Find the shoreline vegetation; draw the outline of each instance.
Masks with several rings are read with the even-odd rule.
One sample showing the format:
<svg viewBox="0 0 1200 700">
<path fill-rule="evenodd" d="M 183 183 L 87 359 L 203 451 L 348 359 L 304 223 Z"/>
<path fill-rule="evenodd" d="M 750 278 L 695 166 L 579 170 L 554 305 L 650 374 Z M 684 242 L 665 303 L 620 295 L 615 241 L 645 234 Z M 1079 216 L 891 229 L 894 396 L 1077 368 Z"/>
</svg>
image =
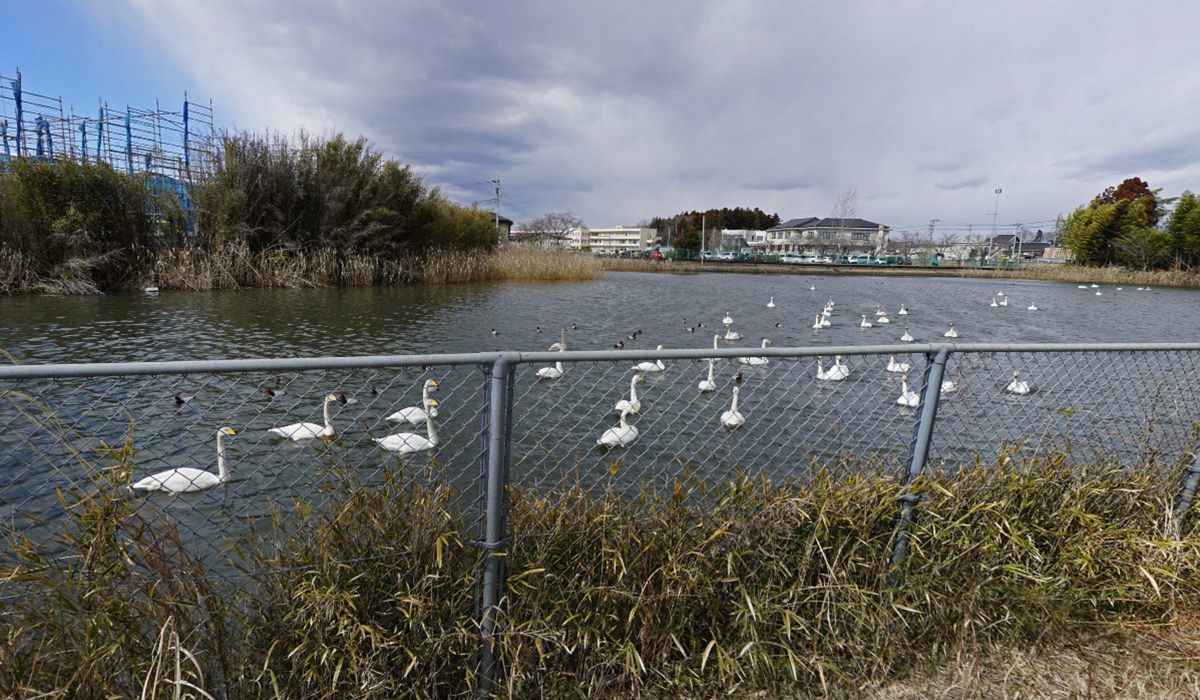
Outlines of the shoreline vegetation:
<svg viewBox="0 0 1200 700">
<path fill-rule="evenodd" d="M 513 486 L 508 523 L 517 536 L 508 550 L 507 596 L 499 623 L 503 674 L 499 697 L 796 697 L 908 698 L 965 684 L 998 688 L 1010 677 L 1028 690 L 1054 690 L 1089 677 L 1089 692 L 1138 685 L 1154 698 L 1196 697 L 1200 535 L 1195 514 L 1171 515 L 1181 467 L 1100 463 L 1059 450 L 1017 464 L 973 463 L 915 484 L 922 495 L 905 560 L 895 570 L 887 564 L 902 486 L 879 463 L 848 457 L 781 484 L 735 471 L 725 480 L 705 482 L 682 473 L 672 485 L 647 484 L 637 498 L 567 485 L 548 492 Z M 466 697 L 479 638 L 471 613 L 479 560 L 471 522 L 448 487 L 396 464 L 368 485 L 351 469 L 332 468 L 321 475 L 332 498 L 323 508 L 279 506 L 275 531 L 232 541 L 229 556 L 253 573 L 253 586 L 219 581 L 185 547 L 169 513 L 131 500 L 125 491 L 136 454 L 131 437 L 94 466 L 93 485 L 62 494 L 66 523 L 50 543 L 24 539 L 0 560 L 0 574 L 13 588 L 31 587 L 8 602 L 0 621 L 0 691 L 7 696 L 134 697 L 147 686 L 168 692 L 184 658 L 185 680 L 222 697 Z"/>
</svg>

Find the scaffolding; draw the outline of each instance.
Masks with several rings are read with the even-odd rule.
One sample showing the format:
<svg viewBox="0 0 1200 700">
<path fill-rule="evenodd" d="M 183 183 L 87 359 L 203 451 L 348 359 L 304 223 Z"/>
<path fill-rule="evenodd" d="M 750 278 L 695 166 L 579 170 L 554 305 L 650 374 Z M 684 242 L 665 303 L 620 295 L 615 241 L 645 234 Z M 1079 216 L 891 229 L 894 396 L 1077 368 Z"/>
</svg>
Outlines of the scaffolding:
<svg viewBox="0 0 1200 700">
<path fill-rule="evenodd" d="M 147 186 L 156 193 L 175 193 L 187 207 L 187 191 L 198 176 L 210 171 L 218 155 L 211 100 L 207 105 L 190 101 L 185 91 L 181 112 L 163 109 L 157 100 L 153 110 L 128 106 L 115 109 L 100 99 L 95 117 L 76 114 L 73 107 L 65 111 L 61 99 L 30 91 L 23 84 L 21 73 L 17 69 L 15 78 L 0 74 L 0 169 L 16 158 L 35 158 L 44 162 L 52 162 L 65 157 L 81 161 L 107 164 L 119 172 L 146 175 Z"/>
</svg>

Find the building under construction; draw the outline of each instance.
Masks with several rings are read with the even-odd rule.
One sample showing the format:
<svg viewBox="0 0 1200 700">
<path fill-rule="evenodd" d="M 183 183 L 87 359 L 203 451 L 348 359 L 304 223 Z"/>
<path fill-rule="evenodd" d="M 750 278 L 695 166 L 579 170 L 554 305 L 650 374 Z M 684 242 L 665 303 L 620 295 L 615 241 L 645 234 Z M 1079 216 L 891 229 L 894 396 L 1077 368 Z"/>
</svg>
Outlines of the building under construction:
<svg viewBox="0 0 1200 700">
<path fill-rule="evenodd" d="M 216 154 L 212 106 L 189 101 L 185 92 L 181 111 L 166 110 L 156 102 L 154 108 L 114 107 L 101 99 L 94 115 L 76 114 L 74 108 L 65 111 L 61 99 L 27 90 L 18 69 L 14 78 L 0 74 L 0 171 L 15 158 L 35 158 L 47 163 L 63 158 L 108 164 L 115 170 L 131 174 L 145 173 L 148 187 L 157 193 L 175 194 L 186 209 L 190 205 L 188 191 L 195 178 L 210 169 Z"/>
</svg>

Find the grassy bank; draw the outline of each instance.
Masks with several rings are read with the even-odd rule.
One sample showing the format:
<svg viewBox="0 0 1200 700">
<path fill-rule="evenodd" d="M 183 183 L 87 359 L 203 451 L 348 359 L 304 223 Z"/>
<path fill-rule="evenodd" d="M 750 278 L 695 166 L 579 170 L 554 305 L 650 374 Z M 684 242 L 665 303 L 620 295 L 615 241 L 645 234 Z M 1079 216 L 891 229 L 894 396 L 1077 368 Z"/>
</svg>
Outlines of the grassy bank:
<svg viewBox="0 0 1200 700">
<path fill-rule="evenodd" d="M 985 270 L 969 269 L 957 271 L 958 276 L 977 278 L 1006 278 L 1088 283 L 1190 287 L 1200 287 L 1200 273 L 1188 270 L 1136 271 L 1115 266 L 1091 267 L 1072 265 L 1054 265 L 1038 264 L 1025 266 L 1010 270 Z"/>
<path fill-rule="evenodd" d="M 1056 453 L 1004 470 L 982 467 L 920 484 L 923 495 L 906 561 L 895 571 L 885 565 L 896 518 L 898 483 L 869 464 L 849 462 L 782 485 L 733 474 L 723 483 L 703 483 L 682 475 L 669 487 L 647 486 L 638 501 L 570 488 L 548 493 L 512 487 L 507 595 L 500 620 L 504 697 L 750 697 L 763 690 L 775 697 L 903 697 L 900 690 L 949 683 L 938 678 L 967 674 L 966 661 L 1014 666 L 1014 653 L 1035 669 L 1037 657 L 1134 659 L 1123 651 L 1174 642 L 1170 652 L 1135 667 L 1142 681 L 1195 693 L 1200 620 L 1200 531 L 1193 518 L 1178 524 L 1167 517 L 1179 474 L 1112 464 L 1073 464 L 1068 454 Z M 181 676 L 220 697 L 465 697 L 478 643 L 472 613 L 480 552 L 448 489 L 397 468 L 371 487 L 335 468 L 323 477 L 332 501 L 319 511 L 298 504 L 283 537 L 238 542 L 242 566 L 257 573 L 238 588 L 215 582 L 186 552 L 166 515 L 133 508 L 122 487 L 132 470 L 131 448 L 107 452 L 93 492 L 62 495 L 71 525 L 54 545 L 76 556 L 46 557 L 43 546 L 26 543 L 3 563 L 8 586 L 32 585 L 36 593 L 8 602 L 0 619 L 0 692 L 8 696 L 130 697 Z"/>
</svg>

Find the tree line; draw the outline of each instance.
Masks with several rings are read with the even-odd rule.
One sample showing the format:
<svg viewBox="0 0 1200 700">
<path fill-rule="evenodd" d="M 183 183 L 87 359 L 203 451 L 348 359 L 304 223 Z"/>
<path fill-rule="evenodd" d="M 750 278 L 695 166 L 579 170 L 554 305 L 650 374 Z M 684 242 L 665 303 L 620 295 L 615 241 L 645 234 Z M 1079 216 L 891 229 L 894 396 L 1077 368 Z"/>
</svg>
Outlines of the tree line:
<svg viewBox="0 0 1200 700">
<path fill-rule="evenodd" d="M 1079 207 L 1066 217 L 1059 217 L 1057 228 L 1062 242 L 1082 265 L 1118 264 L 1141 270 L 1166 268 L 1191 269 L 1200 263 L 1200 210 L 1196 195 L 1189 190 L 1176 198 L 1163 198 L 1160 189 L 1151 189 L 1149 184 L 1134 176 L 1100 193 L 1088 204 Z"/>
<path fill-rule="evenodd" d="M 496 244 L 495 227 L 487 211 L 455 204 L 408 166 L 384 157 L 363 138 L 350 139 L 341 134 L 317 137 L 303 132 L 293 137 L 237 132 L 222 135 L 215 164 L 183 189 L 161 186 L 164 177 L 146 173 L 124 174 L 103 163 L 64 159 L 51 163 L 30 158 L 14 159 L 0 175 L 0 247 L 22 255 L 40 276 L 86 275 L 100 289 L 120 289 L 141 275 L 163 249 L 186 247 L 211 248 L 231 243 L 246 243 L 253 252 L 276 251 L 282 256 L 317 251 L 395 258 L 441 248 L 486 249 Z"/>
<path fill-rule="evenodd" d="M 778 225 L 781 221 L 779 214 L 768 214 L 756 207 L 752 209 L 740 207 L 712 209 L 702 212 L 696 211 L 684 212 L 668 217 L 653 217 L 646 225 L 657 230 L 659 238 L 665 243 L 669 240 L 674 247 L 684 249 L 697 249 L 701 247 L 701 225 L 709 232 L 726 229 L 735 230 L 765 230 Z"/>
</svg>

